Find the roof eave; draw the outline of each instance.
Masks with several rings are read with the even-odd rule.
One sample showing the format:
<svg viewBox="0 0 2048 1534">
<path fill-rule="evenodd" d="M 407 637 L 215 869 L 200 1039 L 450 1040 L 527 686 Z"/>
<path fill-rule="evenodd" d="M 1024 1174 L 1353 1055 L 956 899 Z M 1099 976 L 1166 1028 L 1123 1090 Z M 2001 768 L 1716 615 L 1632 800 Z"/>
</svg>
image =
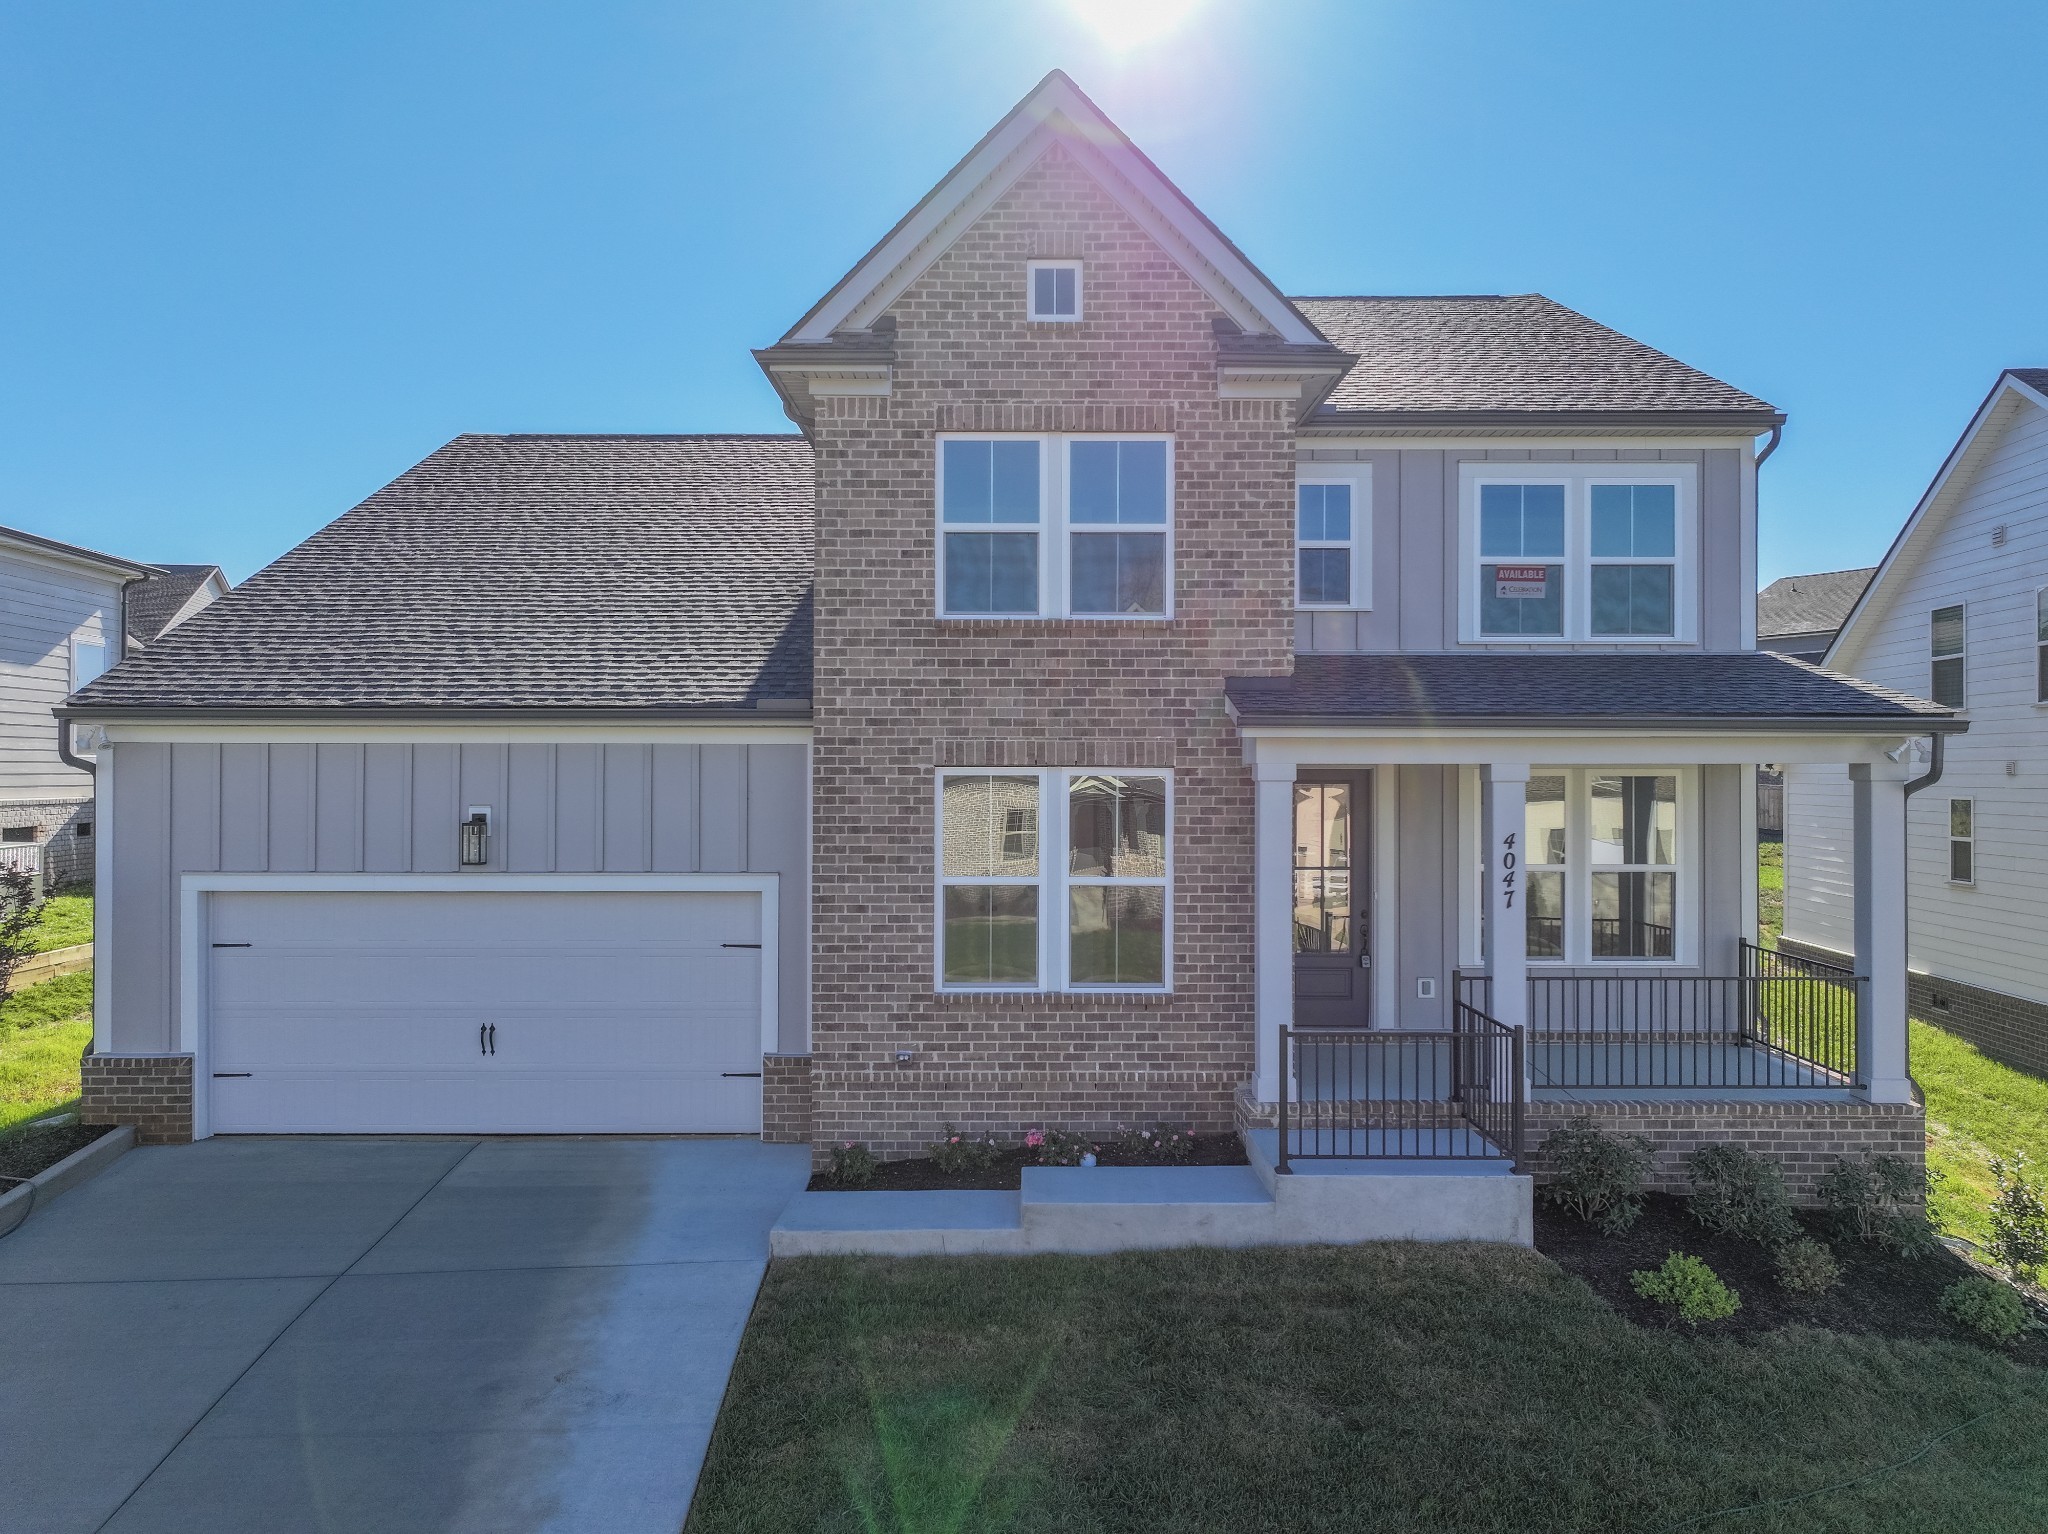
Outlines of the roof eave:
<svg viewBox="0 0 2048 1534">
<path fill-rule="evenodd" d="M 1658 432 L 1706 435 L 1758 435 L 1784 425 L 1788 417 L 1779 411 L 1559 410 L 1356 410 L 1324 406 L 1303 421 L 1303 431 L 1371 432 L 1382 435 L 1439 434 L 1449 431 L 1497 432 L 1527 431 L 1564 432 Z"/>
<path fill-rule="evenodd" d="M 770 726 L 811 722 L 812 708 L 808 699 L 773 707 L 732 705 L 665 707 L 568 708 L 564 707 L 461 708 L 420 708 L 365 706 L 290 707 L 61 705 L 52 710 L 58 718 L 93 723 L 278 724 L 358 723 L 363 724 L 449 723 L 598 725 L 616 723 L 710 723 Z"/>
<path fill-rule="evenodd" d="M 1386 726 L 1393 727 L 1426 727 L 1454 733 L 1525 729 L 1609 732 L 1654 729 L 1673 729 L 1779 733 L 1919 735 L 1964 733 L 1969 721 L 1950 716 L 1817 716 L 1611 715 L 1532 715 L 1446 716 L 1438 714 L 1289 714 L 1245 713 L 1233 702 L 1230 709 L 1242 729 L 1285 729 Z"/>
</svg>

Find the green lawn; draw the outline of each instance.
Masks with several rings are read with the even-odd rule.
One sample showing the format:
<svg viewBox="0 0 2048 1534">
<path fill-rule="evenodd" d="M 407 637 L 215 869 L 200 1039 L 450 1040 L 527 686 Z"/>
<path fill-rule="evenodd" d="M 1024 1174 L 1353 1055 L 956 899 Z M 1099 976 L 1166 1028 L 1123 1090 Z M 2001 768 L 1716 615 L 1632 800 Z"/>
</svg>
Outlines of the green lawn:
<svg viewBox="0 0 2048 1534">
<path fill-rule="evenodd" d="M 1784 908 L 1784 876 L 1783 845 L 1781 841 L 1764 841 L 1759 843 L 1759 926 L 1764 945 L 1775 947 L 1783 930 Z"/>
<path fill-rule="evenodd" d="M 91 1036 L 92 974 L 87 971 L 23 990 L 0 1005 L 0 1133 L 71 1106 L 79 1098 L 79 1059 Z"/>
<path fill-rule="evenodd" d="M 727 1393 L 688 1528 L 691 1534 L 1306 1534 L 1316 1531 L 1632 1531 L 1829 1531 L 2019 1530 L 2048 1527 L 2048 1376 L 1967 1344 L 1905 1342 L 1792 1330 L 1744 1344 L 1634 1328 L 1546 1259 L 1514 1248 L 1388 1244 L 1361 1247 L 1172 1252 L 1096 1258 L 782 1260 L 771 1265 Z"/>
<path fill-rule="evenodd" d="M 1945 1174 L 1932 1203 L 1937 1222 L 1949 1232 L 1980 1242 L 1988 1238 L 1985 1208 L 1996 1187 L 1988 1164 L 1992 1156 L 2025 1152 L 2037 1180 L 2048 1180 L 2048 1081 L 2002 1066 L 1959 1038 L 1918 1020 L 1911 1024 L 1911 1069 L 1928 1102 L 1928 1163 Z"/>
<path fill-rule="evenodd" d="M 58 894 L 46 900 L 41 909 L 41 921 L 35 936 L 35 948 L 40 952 L 92 942 L 93 898 L 86 894 Z"/>
</svg>

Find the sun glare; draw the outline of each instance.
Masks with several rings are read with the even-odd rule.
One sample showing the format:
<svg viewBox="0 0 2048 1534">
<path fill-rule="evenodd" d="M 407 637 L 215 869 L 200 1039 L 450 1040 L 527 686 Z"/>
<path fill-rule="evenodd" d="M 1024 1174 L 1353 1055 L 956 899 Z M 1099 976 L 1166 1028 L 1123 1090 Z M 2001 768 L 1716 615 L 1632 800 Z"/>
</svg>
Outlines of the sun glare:
<svg viewBox="0 0 2048 1534">
<path fill-rule="evenodd" d="M 1072 12 L 1110 48 L 1121 51 L 1160 37 L 1178 27 L 1197 7 L 1201 0 L 1067 0 Z"/>
</svg>

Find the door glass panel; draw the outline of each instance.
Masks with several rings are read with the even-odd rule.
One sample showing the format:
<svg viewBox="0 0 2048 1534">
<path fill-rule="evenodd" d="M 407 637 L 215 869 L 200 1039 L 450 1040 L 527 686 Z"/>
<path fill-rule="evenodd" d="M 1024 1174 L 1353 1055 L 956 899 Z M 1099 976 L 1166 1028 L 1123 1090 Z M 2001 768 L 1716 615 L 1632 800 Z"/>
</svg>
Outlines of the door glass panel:
<svg viewBox="0 0 2048 1534">
<path fill-rule="evenodd" d="M 1295 788 L 1295 889 L 1294 950 L 1298 953 L 1350 953 L 1354 946 L 1355 926 L 1352 899 L 1352 786 L 1347 783 L 1298 783 Z"/>
</svg>

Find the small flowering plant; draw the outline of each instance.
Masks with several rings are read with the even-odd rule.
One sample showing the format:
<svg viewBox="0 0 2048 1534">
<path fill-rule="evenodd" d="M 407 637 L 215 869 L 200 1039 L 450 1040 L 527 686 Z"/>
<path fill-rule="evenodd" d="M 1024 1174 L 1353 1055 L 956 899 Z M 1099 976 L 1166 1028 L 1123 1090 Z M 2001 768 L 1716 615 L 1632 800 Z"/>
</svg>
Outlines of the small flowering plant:
<svg viewBox="0 0 2048 1534">
<path fill-rule="evenodd" d="M 1035 1129 L 1026 1134 L 1025 1143 L 1037 1164 L 1049 1166 L 1078 1166 L 1083 1164 L 1083 1158 L 1095 1150 L 1093 1142 L 1080 1134 L 1057 1129 Z"/>
<path fill-rule="evenodd" d="M 876 1172 L 876 1160 L 864 1143 L 847 1141 L 831 1149 L 829 1176 L 834 1183 L 844 1187 L 863 1187 L 873 1182 Z"/>
<path fill-rule="evenodd" d="M 943 1126 L 940 1137 L 928 1147 L 929 1158 L 940 1171 L 949 1175 L 979 1173 L 992 1167 L 1000 1157 L 1002 1146 L 989 1134 L 971 1135 L 949 1123 Z"/>
<path fill-rule="evenodd" d="M 1191 1159 L 1197 1147 L 1195 1134 L 1191 1127 L 1156 1124 L 1148 1128 L 1128 1128 L 1120 1130 L 1115 1147 L 1120 1158 L 1136 1162 L 1163 1163 L 1180 1163 Z"/>
</svg>

